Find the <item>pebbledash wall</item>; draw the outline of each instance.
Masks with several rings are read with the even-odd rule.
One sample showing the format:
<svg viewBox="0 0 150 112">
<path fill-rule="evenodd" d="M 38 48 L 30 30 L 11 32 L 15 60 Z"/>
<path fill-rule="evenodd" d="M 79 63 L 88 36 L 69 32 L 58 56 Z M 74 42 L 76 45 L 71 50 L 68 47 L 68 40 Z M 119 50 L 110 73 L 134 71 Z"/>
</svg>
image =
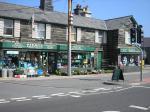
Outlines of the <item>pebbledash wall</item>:
<svg viewBox="0 0 150 112">
<path fill-rule="evenodd" d="M 53 72 L 59 68 L 67 68 L 67 38 L 68 34 L 67 27 L 67 14 L 53 11 L 52 3 L 51 0 L 44 0 L 48 4 L 43 3 L 43 0 L 41 0 L 41 9 L 12 4 L 0 2 L 0 56 L 0 67 L 12 67 L 12 64 L 18 67 L 26 67 L 25 64 L 39 67 L 44 65 L 49 73 Z M 108 20 L 101 20 L 88 17 L 84 17 L 80 15 L 74 15 L 72 34 L 72 68 L 87 68 L 100 69 L 105 68 L 110 66 L 108 65 L 116 65 L 122 62 L 124 66 L 135 66 L 140 62 L 134 63 L 130 63 L 131 56 L 133 59 L 132 61 L 139 58 L 140 51 L 131 45 L 130 38 L 130 29 L 137 23 L 133 17 L 134 16 L 127 16 L 119 18 Z M 127 58 L 126 63 L 123 61 L 125 57 Z M 52 6 L 47 8 L 46 4 L 47 5 Z M 122 26 L 124 25 L 128 26 L 125 28 Z"/>
</svg>

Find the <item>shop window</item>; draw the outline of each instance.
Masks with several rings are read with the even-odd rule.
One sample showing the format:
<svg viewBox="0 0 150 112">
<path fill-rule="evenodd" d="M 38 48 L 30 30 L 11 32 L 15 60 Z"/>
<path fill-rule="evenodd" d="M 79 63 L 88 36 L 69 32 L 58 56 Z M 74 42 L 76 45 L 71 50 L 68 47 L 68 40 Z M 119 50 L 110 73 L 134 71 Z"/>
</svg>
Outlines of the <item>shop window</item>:
<svg viewBox="0 0 150 112">
<path fill-rule="evenodd" d="M 45 37 L 45 24 L 38 23 L 37 26 L 37 38 L 44 39 Z"/>
<path fill-rule="evenodd" d="M 8 36 L 12 36 L 13 34 L 14 27 L 13 20 L 9 19 L 4 19 L 4 35 Z"/>
</svg>

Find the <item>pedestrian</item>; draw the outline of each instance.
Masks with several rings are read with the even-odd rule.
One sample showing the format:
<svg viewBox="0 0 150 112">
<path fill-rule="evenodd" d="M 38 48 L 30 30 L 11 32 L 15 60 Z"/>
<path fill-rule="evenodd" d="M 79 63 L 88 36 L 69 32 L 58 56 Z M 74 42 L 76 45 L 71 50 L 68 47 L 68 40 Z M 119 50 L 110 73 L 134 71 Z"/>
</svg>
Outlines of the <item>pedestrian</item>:
<svg viewBox="0 0 150 112">
<path fill-rule="evenodd" d="M 117 67 L 113 70 L 112 81 L 115 80 L 117 81 L 122 80 L 124 81 L 124 78 L 122 69 L 120 69 L 120 66 L 115 66 Z"/>
</svg>

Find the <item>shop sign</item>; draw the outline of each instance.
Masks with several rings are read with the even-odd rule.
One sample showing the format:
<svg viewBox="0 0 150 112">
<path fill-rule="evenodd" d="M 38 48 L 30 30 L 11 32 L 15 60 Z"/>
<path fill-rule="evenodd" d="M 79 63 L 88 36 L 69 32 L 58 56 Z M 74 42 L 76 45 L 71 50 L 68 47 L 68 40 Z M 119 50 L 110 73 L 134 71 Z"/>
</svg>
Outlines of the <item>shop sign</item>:
<svg viewBox="0 0 150 112">
<path fill-rule="evenodd" d="M 136 48 L 120 48 L 120 52 L 123 53 L 140 53 L 140 50 L 139 49 L 135 47 Z"/>
<path fill-rule="evenodd" d="M 2 47 L 7 48 L 24 48 L 37 49 L 57 49 L 57 45 L 53 44 L 41 44 L 33 43 L 29 43 L 21 42 L 23 43 L 15 42 L 3 42 L 2 45 Z"/>
<path fill-rule="evenodd" d="M 60 50 L 67 50 L 67 44 L 56 44 L 58 45 L 54 44 L 45 44 L 31 43 L 24 42 L 18 43 L 20 42 L 3 42 L 1 43 L 0 43 L 2 48 L 15 48 L 30 49 L 45 49 Z M 71 48 L 72 50 L 77 51 L 99 51 L 100 49 L 97 50 L 97 48 L 93 46 L 79 45 L 77 45 L 73 44 Z"/>
<path fill-rule="evenodd" d="M 10 54 L 19 54 L 19 51 L 8 51 L 5 53 Z"/>
<path fill-rule="evenodd" d="M 72 45 L 72 50 L 76 50 L 89 51 L 94 51 L 95 49 L 95 47 L 88 46 L 82 45 Z"/>
<path fill-rule="evenodd" d="M 96 48 L 92 46 L 78 45 L 72 45 L 71 48 L 71 50 L 76 51 L 95 51 Z M 57 46 L 57 50 L 67 50 L 67 44 L 60 44 L 58 45 Z"/>
</svg>

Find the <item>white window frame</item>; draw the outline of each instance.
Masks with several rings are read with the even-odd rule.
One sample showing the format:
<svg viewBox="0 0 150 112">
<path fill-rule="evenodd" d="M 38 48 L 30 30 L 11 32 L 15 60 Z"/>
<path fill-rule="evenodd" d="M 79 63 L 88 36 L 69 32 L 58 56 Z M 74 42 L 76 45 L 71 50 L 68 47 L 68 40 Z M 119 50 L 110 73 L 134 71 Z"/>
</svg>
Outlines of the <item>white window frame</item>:
<svg viewBox="0 0 150 112">
<path fill-rule="evenodd" d="M 40 39 L 44 39 L 46 36 L 46 29 L 45 24 L 39 23 L 37 23 L 37 38 Z M 43 34 L 41 37 L 42 32 Z M 41 34 L 40 35 L 40 33 L 41 33 Z"/>
<path fill-rule="evenodd" d="M 4 31 L 3 29 L 3 35 L 6 36 L 13 36 L 14 34 L 14 20 L 10 19 L 4 19 L 4 29 L 3 27 Z M 12 30 L 12 34 L 9 34 L 5 33 L 6 28 L 7 29 L 11 29 Z M 8 21 L 12 21 L 10 22 L 12 24 L 9 26 L 10 25 L 6 26 L 6 24 L 10 23 Z"/>
<path fill-rule="evenodd" d="M 77 28 L 77 42 L 80 42 L 81 40 L 81 28 Z"/>
<path fill-rule="evenodd" d="M 104 36 L 104 31 L 98 31 L 98 41 L 99 43 L 103 43 L 103 42 L 104 38 L 103 40 Z"/>
<path fill-rule="evenodd" d="M 71 40 L 72 42 L 76 42 L 77 40 L 77 28 L 73 27 L 72 26 L 72 31 Z"/>
<path fill-rule="evenodd" d="M 98 30 L 96 30 L 95 33 L 95 43 L 97 43 L 102 44 L 102 43 L 106 44 L 107 42 L 107 35 L 106 31 Z"/>
<path fill-rule="evenodd" d="M 125 34 L 125 44 L 131 45 L 131 40 L 130 31 L 127 31 L 126 29 Z"/>
</svg>

